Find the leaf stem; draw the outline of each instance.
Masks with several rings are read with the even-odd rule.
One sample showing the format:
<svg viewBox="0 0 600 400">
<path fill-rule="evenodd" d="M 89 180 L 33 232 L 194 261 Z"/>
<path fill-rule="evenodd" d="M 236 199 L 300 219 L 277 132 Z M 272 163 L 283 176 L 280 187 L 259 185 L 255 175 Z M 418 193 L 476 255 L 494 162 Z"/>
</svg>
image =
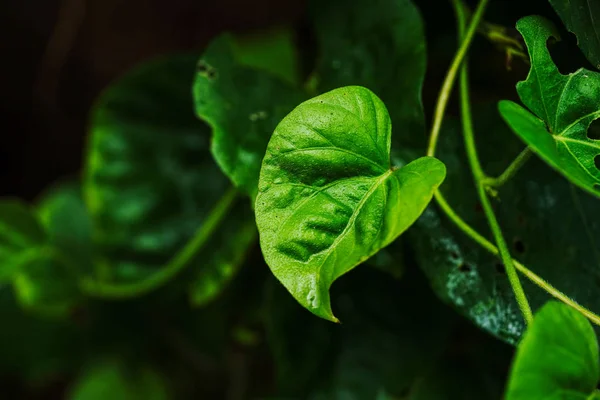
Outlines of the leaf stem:
<svg viewBox="0 0 600 400">
<path fill-rule="evenodd" d="M 469 48 L 477 28 L 483 16 L 484 12 L 489 0 L 480 0 L 460 46 L 445 77 L 437 102 L 431 131 L 429 145 L 427 151 L 427 156 L 434 156 L 447 104 L 452 91 L 457 74 Z M 452 0 L 456 7 L 460 7 L 462 11 L 462 6 L 455 2 L 459 0 Z"/>
<path fill-rule="evenodd" d="M 124 299 L 136 297 L 150 292 L 158 288 L 170 280 L 187 266 L 192 258 L 201 250 L 213 233 L 220 225 L 226 215 L 233 205 L 237 195 L 237 189 L 231 188 L 225 193 L 211 211 L 207 218 L 192 238 L 181 251 L 174 256 L 169 263 L 151 276 L 140 282 L 125 284 L 118 284 L 99 282 L 92 279 L 87 279 L 82 281 L 80 286 L 82 291 L 90 296 L 95 297 L 114 299 Z"/>
<path fill-rule="evenodd" d="M 461 115 L 466 153 L 473 175 L 479 197 L 490 228 L 497 244 L 502 261 L 505 267 L 506 273 L 524 318 L 527 324 L 531 323 L 533 319 L 533 314 L 525 293 L 522 286 L 500 226 L 486 191 L 486 186 L 484 182 L 486 176 L 481 166 L 477 151 L 474 134 L 471 111 L 470 102 L 468 78 L 468 67 L 466 59 L 462 65 L 460 73 L 460 87 Z M 460 37 L 464 37 L 465 19 L 464 10 L 459 2 L 455 0 L 453 2 L 457 16 Z"/>
<path fill-rule="evenodd" d="M 494 188 L 498 188 L 502 186 L 516 175 L 516 174 L 531 157 L 533 153 L 528 146 L 517 157 L 507 168 L 501 175 L 495 178 L 491 177 L 485 177 L 484 182 L 486 186 Z"/>
</svg>

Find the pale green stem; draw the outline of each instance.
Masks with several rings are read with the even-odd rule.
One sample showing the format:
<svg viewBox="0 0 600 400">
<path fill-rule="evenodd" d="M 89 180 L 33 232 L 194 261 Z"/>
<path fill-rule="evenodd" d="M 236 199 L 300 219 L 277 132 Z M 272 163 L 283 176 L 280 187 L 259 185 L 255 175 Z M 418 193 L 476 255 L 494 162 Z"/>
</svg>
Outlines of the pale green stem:
<svg viewBox="0 0 600 400">
<path fill-rule="evenodd" d="M 484 180 L 485 185 L 489 187 L 498 188 L 502 186 L 516 175 L 516 174 L 531 157 L 533 153 L 532 152 L 529 147 L 521 152 L 517 157 L 501 175 L 495 178 L 491 177 L 485 177 Z"/>
<path fill-rule="evenodd" d="M 468 69 L 466 59 L 461 68 L 460 75 L 460 87 L 461 109 L 464 139 L 467 156 L 473 175 L 478 194 L 485 214 L 499 250 L 500 256 L 505 267 L 506 273 L 525 321 L 529 324 L 533 319 L 533 314 L 517 273 L 509 250 L 487 194 L 484 182 L 485 174 L 480 163 L 475 142 L 470 105 L 470 100 L 468 80 Z M 453 2 L 457 14 L 460 36 L 464 35 L 465 19 L 464 10 L 459 2 L 455 0 Z"/>
<path fill-rule="evenodd" d="M 596 325 L 600 327 L 600 317 L 579 304 L 557 289 L 516 260 L 513 260 L 515 268 L 531 281 L 545 291 L 558 300 L 578 311 Z M 441 192 L 438 189 L 434 194 L 434 198 L 442 210 L 453 223 L 469 237 L 486 250 L 495 256 L 499 256 L 499 250 L 489 241 L 475 230 L 462 219 L 449 204 Z M 435 156 L 435 150 L 439 136 L 439 132 L 444 116 L 445 110 L 453 83 L 445 82 L 438 99 L 434 122 L 429 144 L 427 154 L 431 156 Z M 446 79 L 455 79 L 456 74 L 448 73 Z M 433 134 L 437 128 L 437 134 Z"/>
<path fill-rule="evenodd" d="M 600 317 L 586 308 L 582 306 L 554 287 L 549 283 L 522 264 L 516 260 L 513 260 L 515 268 L 531 281 L 545 291 L 558 300 L 578 311 L 596 325 L 600 327 Z M 500 254 L 498 248 L 476 231 L 461 218 L 448 203 L 444 196 L 438 191 L 435 195 L 435 199 L 440 207 L 453 223 L 468 236 L 486 250 L 495 256 Z"/>
<path fill-rule="evenodd" d="M 457 74 L 469 48 L 477 28 L 483 16 L 486 7 L 489 0 L 480 0 L 480 1 L 469 25 L 463 40 L 457 52 L 447 73 L 437 101 L 430 137 L 429 145 L 427 151 L 427 156 L 434 156 L 441 128 L 442 123 L 446 108 Z"/>
<path fill-rule="evenodd" d="M 160 287 L 169 281 L 189 264 L 191 260 L 204 246 L 213 233 L 220 225 L 224 218 L 230 210 L 237 195 L 237 192 L 233 187 L 223 196 L 212 210 L 202 225 L 197 231 L 194 236 L 179 253 L 177 253 L 167 265 L 146 279 L 139 282 L 128 284 L 115 284 L 100 282 L 90 279 L 84 280 L 81 284 L 82 291 L 88 295 L 95 297 L 118 299 L 123 299 L 135 297 L 148 293 Z"/>
</svg>

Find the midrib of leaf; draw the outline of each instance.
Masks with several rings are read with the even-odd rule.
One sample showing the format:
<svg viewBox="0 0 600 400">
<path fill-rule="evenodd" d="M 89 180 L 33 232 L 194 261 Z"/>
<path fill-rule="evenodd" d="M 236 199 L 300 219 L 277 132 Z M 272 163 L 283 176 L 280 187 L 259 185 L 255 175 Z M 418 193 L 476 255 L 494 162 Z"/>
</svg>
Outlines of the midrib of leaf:
<svg viewBox="0 0 600 400">
<path fill-rule="evenodd" d="M 575 143 L 591 147 L 600 150 L 600 144 L 597 144 L 592 141 L 593 140 L 587 141 L 560 136 L 555 139 L 558 141 Z M 565 144 L 565 146 L 567 146 L 568 147 L 569 146 Z"/>
<path fill-rule="evenodd" d="M 320 287 L 320 278 L 323 265 L 325 265 L 331 254 L 333 254 L 337 245 L 345 236 L 353 226 L 364 205 L 371 196 L 394 172 L 394 171 L 390 169 L 385 172 L 379 179 L 377 179 L 373 185 L 361 200 L 349 219 L 348 223 L 340 235 L 337 237 L 329 248 L 333 250 L 327 252 L 326 256 L 317 268 L 316 287 Z M 382 229 L 380 225 L 379 231 Z M 380 233 L 378 232 L 376 236 Z"/>
</svg>

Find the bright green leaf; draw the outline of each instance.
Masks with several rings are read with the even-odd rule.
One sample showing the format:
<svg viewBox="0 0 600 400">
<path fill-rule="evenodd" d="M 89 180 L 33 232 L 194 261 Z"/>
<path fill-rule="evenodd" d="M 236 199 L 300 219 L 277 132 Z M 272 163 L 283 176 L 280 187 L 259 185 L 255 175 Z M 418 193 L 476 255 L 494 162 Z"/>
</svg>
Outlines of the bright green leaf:
<svg viewBox="0 0 600 400">
<path fill-rule="evenodd" d="M 561 303 L 551 301 L 538 311 L 518 347 L 507 389 L 506 400 L 590 399 L 600 379 L 600 370 L 598 344 L 596 336 L 588 320 L 578 312 Z"/>
<path fill-rule="evenodd" d="M 23 260 L 29 258 L 35 253 L 39 251 L 46 241 L 46 235 L 36 216 L 28 206 L 16 199 L 8 199 L 0 201 L 0 282 L 5 282 L 10 280 L 18 270 Z"/>
<path fill-rule="evenodd" d="M 92 365 L 81 377 L 72 389 L 67 398 L 71 400 L 166 400 L 170 398 L 163 378 L 150 368 L 128 368 L 125 364 L 114 361 L 105 361 Z"/>
<path fill-rule="evenodd" d="M 319 56 L 315 72 L 318 83 L 316 89 L 321 93 L 340 87 L 355 85 L 367 87 L 374 92 L 382 99 L 389 111 L 395 131 L 395 138 L 391 148 L 402 147 L 408 144 L 423 145 L 426 140 L 421 94 L 426 68 L 426 46 L 423 21 L 418 10 L 411 0 L 311 0 L 310 5 L 310 12 L 315 25 L 317 42 L 319 47 Z"/>
<path fill-rule="evenodd" d="M 579 190 L 539 159 L 532 159 L 508 182 L 499 189 L 499 200 L 494 202 L 494 207 L 513 256 L 544 279 L 572 298 L 594 311 L 600 310 L 600 280 L 596 279 L 600 258 L 600 223 L 597 198 Z M 404 237 L 409 243 L 419 265 L 427 274 L 436 293 L 484 330 L 515 345 L 526 327 L 500 260 L 476 244 L 435 207 L 430 207 Z M 482 234 L 489 237 L 489 225 L 478 201 L 463 144 L 460 140 L 460 122 L 448 117 L 444 122 L 437 155 L 447 166 L 448 175 L 440 190 L 460 216 Z M 478 149 L 482 160 L 486 160 L 486 170 L 492 177 L 500 174 L 523 149 L 523 144 L 502 121 L 494 103 L 484 107 L 479 106 L 474 109 L 475 131 L 481 134 Z M 552 297 L 522 276 L 525 291 L 534 311 Z M 406 159 L 414 157 L 412 152 Z"/>
<path fill-rule="evenodd" d="M 268 146 L 261 171 L 258 196 L 256 200 L 256 217 L 264 257 L 274 274 L 302 305 L 320 317 L 336 322 L 329 302 L 329 288 L 335 280 L 392 242 L 416 220 L 432 198 L 434 190 L 441 184 L 445 176 L 445 165 L 433 158 L 421 158 L 399 169 L 390 165 L 391 122 L 384 104 L 370 90 L 360 87 L 345 87 L 327 93 L 304 102 L 282 120 L 276 129 Z"/>
<path fill-rule="evenodd" d="M 134 282 L 145 278 L 169 262 L 193 237 L 213 208 L 230 187 L 229 181 L 220 171 L 209 153 L 210 132 L 207 126 L 197 120 L 190 91 L 193 82 L 197 55 L 180 55 L 154 61 L 130 72 L 106 91 L 98 102 L 91 124 L 91 139 L 84 184 L 84 193 L 94 224 L 93 239 L 98 248 L 100 265 L 105 265 L 108 273 L 105 279 Z M 237 236 L 237 228 L 244 230 L 253 216 L 246 199 L 238 199 L 218 229 L 212 233 L 204 248 L 189 261 L 189 273 L 213 279 L 220 268 L 228 270 L 232 264 L 240 264 L 241 245 L 221 238 Z M 215 281 L 209 297 L 214 295 L 238 269 L 224 273 L 229 278 Z M 219 255 L 219 259 L 212 259 L 213 255 Z"/>
<path fill-rule="evenodd" d="M 600 69 L 600 2 L 593 0 L 549 0 L 551 4 L 568 29 L 577 36 L 579 46 L 588 59 L 596 68 Z"/>
<path fill-rule="evenodd" d="M 270 136 L 278 122 L 297 104 L 305 99 L 305 95 L 288 83 L 266 71 L 246 66 L 241 60 L 236 59 L 234 40 L 230 35 L 223 35 L 212 42 L 198 63 L 194 91 L 196 110 L 199 117 L 210 125 L 213 131 L 211 150 L 214 157 L 221 168 L 237 187 L 253 197 L 256 195 L 256 191 L 261 162 Z"/>
<path fill-rule="evenodd" d="M 502 101 L 499 105 L 500 112 L 513 131 L 537 154 L 553 167 L 562 173 L 573 183 L 595 195 L 600 197 L 600 141 L 588 137 L 588 129 L 591 123 L 600 116 L 600 73 L 581 69 L 569 75 L 562 75 L 554 63 L 547 47 L 547 41 L 552 37 L 558 38 L 555 28 L 550 21 L 538 16 L 522 18 L 517 24 L 517 28 L 523 36 L 528 47 L 531 59 L 531 70 L 526 80 L 518 83 L 517 90 L 522 101 L 531 112 L 510 101 Z"/>
</svg>

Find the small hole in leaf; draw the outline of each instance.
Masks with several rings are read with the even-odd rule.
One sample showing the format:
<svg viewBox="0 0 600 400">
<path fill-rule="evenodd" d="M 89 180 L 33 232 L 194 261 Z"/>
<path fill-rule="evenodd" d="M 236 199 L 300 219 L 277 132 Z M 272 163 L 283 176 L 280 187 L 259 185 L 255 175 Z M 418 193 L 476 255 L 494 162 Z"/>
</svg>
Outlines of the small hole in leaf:
<svg viewBox="0 0 600 400">
<path fill-rule="evenodd" d="M 515 239 L 513 243 L 514 248 L 517 253 L 522 254 L 524 253 L 526 249 L 523 241 L 519 239 Z"/>
<path fill-rule="evenodd" d="M 450 253 L 450 257 L 455 260 L 459 259 L 460 255 L 457 252 L 453 251 Z"/>
<path fill-rule="evenodd" d="M 596 168 L 600 170 L 600 154 L 598 154 L 594 159 L 594 161 Z"/>
<path fill-rule="evenodd" d="M 197 73 L 204 76 L 210 80 L 216 79 L 217 75 L 216 69 L 211 66 L 203 60 L 200 60 L 197 65 Z"/>
<path fill-rule="evenodd" d="M 593 186 L 594 190 L 595 190 L 599 192 L 600 192 L 600 184 L 596 184 Z"/>
<path fill-rule="evenodd" d="M 587 133 L 587 137 L 592 140 L 600 140 L 600 119 L 596 119 L 590 124 Z"/>
<path fill-rule="evenodd" d="M 460 272 L 467 273 L 472 271 L 472 267 L 469 264 L 463 263 L 461 264 L 460 264 L 458 268 Z"/>
<path fill-rule="evenodd" d="M 506 271 L 505 270 L 504 266 L 501 262 L 497 262 L 495 265 L 496 272 L 499 274 L 504 275 Z"/>
</svg>

